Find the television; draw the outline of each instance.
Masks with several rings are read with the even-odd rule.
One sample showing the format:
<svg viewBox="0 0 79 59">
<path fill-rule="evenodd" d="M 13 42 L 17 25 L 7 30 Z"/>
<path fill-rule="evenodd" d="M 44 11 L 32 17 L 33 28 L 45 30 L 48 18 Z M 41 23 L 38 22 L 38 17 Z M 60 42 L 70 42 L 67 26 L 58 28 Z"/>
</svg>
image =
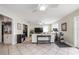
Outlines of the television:
<svg viewBox="0 0 79 59">
<path fill-rule="evenodd" d="M 42 33 L 43 32 L 43 28 L 35 28 L 34 31 L 35 29 L 35 33 Z"/>
</svg>

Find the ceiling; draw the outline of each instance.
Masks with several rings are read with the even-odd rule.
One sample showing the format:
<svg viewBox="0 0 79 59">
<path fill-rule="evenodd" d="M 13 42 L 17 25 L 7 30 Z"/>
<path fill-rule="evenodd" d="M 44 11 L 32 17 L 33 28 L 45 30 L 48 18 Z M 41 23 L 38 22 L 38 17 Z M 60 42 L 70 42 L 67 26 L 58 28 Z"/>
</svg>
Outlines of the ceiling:
<svg viewBox="0 0 79 59">
<path fill-rule="evenodd" d="M 31 23 L 36 24 L 50 24 L 60 19 L 70 13 L 74 11 L 79 8 L 79 5 L 77 4 L 47 4 L 48 7 L 47 8 L 45 11 L 40 11 L 38 8 L 38 4 L 4 4 L 0 5 L 0 6 L 5 8 L 10 11 L 20 16 L 24 19 Z"/>
</svg>

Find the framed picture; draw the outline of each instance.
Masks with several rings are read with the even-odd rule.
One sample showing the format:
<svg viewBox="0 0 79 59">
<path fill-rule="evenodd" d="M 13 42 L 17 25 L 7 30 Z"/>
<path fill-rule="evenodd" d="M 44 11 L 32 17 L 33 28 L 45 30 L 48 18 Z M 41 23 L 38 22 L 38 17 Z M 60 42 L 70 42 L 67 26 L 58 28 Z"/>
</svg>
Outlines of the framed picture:
<svg viewBox="0 0 79 59">
<path fill-rule="evenodd" d="M 19 23 L 17 23 L 17 29 L 20 30 L 21 30 L 21 24 Z"/>
<path fill-rule="evenodd" d="M 67 23 L 62 23 L 61 26 L 61 31 L 67 31 Z"/>
</svg>

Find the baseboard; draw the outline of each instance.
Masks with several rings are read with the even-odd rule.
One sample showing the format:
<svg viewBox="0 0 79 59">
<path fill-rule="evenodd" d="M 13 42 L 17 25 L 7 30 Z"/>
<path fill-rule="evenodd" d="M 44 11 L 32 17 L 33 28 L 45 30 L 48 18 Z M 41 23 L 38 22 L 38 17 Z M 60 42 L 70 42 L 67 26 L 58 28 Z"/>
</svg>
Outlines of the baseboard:
<svg viewBox="0 0 79 59">
<path fill-rule="evenodd" d="M 74 47 L 73 44 L 70 43 L 66 41 L 63 43 L 65 43 L 73 47 Z"/>
<path fill-rule="evenodd" d="M 36 44 L 36 42 L 32 42 L 32 44 Z"/>
<path fill-rule="evenodd" d="M 37 44 L 37 42 L 32 42 L 32 44 Z M 55 42 L 50 42 L 53 43 Z"/>
</svg>

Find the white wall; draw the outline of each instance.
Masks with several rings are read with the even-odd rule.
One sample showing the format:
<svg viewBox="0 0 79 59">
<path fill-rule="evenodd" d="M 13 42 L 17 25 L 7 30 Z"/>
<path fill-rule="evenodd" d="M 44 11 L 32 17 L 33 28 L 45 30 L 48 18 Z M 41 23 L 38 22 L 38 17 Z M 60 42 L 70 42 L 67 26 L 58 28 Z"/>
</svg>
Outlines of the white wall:
<svg viewBox="0 0 79 59">
<path fill-rule="evenodd" d="M 48 27 L 47 32 L 51 32 L 51 24 L 46 24 L 42 25 L 36 24 L 30 24 L 29 27 L 29 32 L 30 30 L 34 30 L 34 28 L 36 28 L 40 27 L 41 28 Z"/>
<path fill-rule="evenodd" d="M 44 27 L 42 25 L 36 24 L 30 24 L 29 27 L 29 31 L 32 30 L 34 30 L 34 28 L 39 27 Z"/>
<path fill-rule="evenodd" d="M 13 44 L 15 44 L 16 43 L 16 38 L 17 39 L 16 35 L 19 34 L 23 34 L 23 24 L 29 25 L 28 24 L 28 23 L 24 21 L 22 20 L 24 19 L 14 19 L 13 22 L 13 36 L 16 36 L 14 38 L 15 40 L 13 40 Z M 21 30 L 18 30 L 17 28 L 17 24 L 20 23 L 21 25 Z M 29 26 L 28 28 L 28 37 L 29 35 Z M 14 42 L 15 42 L 15 43 L 14 43 Z"/>
<path fill-rule="evenodd" d="M 64 39 L 66 43 L 71 45 L 72 46 L 76 45 L 74 43 L 75 39 L 74 38 L 74 17 L 78 16 L 79 14 L 79 10 L 77 10 L 68 15 L 62 18 L 61 20 L 57 21 L 57 22 L 59 25 L 59 29 L 61 32 L 61 24 L 65 22 L 67 23 L 67 31 L 63 31 L 64 33 Z"/>
</svg>

